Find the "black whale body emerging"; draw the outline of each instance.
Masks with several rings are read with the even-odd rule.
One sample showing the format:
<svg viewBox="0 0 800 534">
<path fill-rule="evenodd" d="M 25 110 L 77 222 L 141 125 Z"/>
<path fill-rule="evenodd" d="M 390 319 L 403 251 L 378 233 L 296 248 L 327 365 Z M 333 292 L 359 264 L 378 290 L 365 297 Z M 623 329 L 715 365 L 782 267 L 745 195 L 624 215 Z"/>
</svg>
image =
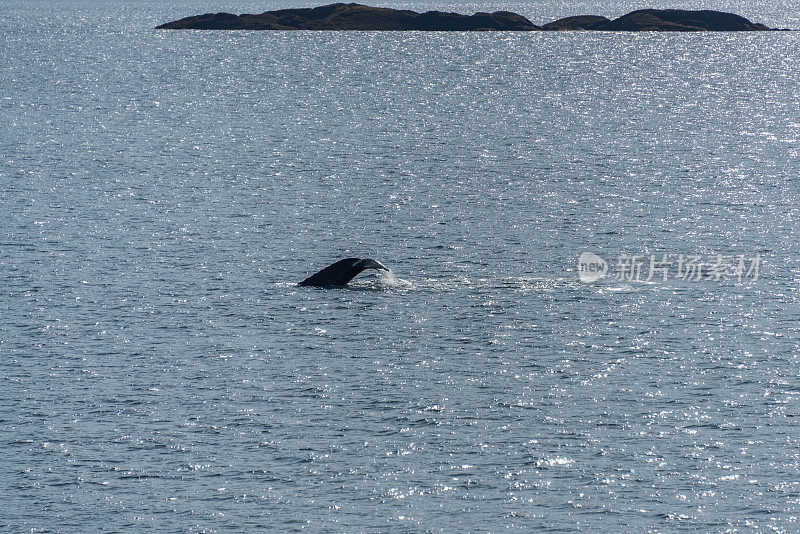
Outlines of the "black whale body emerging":
<svg viewBox="0 0 800 534">
<path fill-rule="evenodd" d="M 346 258 L 330 265 L 313 275 L 298 283 L 298 286 L 331 287 L 337 287 L 344 286 L 357 275 L 366 269 L 372 269 L 389 271 L 389 269 L 379 262 L 368 258 Z"/>
</svg>

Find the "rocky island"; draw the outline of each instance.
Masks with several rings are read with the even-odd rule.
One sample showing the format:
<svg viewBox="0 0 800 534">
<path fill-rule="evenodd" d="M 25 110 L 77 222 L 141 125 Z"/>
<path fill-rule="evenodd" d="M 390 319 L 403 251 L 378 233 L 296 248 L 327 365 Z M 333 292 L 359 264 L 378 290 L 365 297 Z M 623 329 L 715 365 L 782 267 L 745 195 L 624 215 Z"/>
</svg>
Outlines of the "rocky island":
<svg viewBox="0 0 800 534">
<path fill-rule="evenodd" d="M 418 13 L 413 11 L 374 7 L 357 4 L 337 3 L 320 7 L 269 11 L 259 14 L 210 13 L 181 19 L 158 26 L 157 29 L 250 30 L 350 30 L 373 31 L 635 31 L 763 31 L 772 29 L 735 14 L 706 10 L 696 11 L 673 9 L 658 10 L 652 9 L 637 10 L 613 20 L 597 15 L 572 16 L 538 26 L 519 14 L 505 11 L 490 13 L 479 12 L 471 15 L 433 11 Z"/>
<path fill-rule="evenodd" d="M 605 17 L 592 15 L 569 17 L 543 25 L 542 30 L 584 30 L 607 31 L 767 31 L 772 29 L 762 24 L 758 24 L 738 15 L 722 12 L 707 10 L 696 11 L 673 9 L 658 10 L 654 9 L 645 9 L 631 12 L 616 19 L 612 20 Z"/>
</svg>

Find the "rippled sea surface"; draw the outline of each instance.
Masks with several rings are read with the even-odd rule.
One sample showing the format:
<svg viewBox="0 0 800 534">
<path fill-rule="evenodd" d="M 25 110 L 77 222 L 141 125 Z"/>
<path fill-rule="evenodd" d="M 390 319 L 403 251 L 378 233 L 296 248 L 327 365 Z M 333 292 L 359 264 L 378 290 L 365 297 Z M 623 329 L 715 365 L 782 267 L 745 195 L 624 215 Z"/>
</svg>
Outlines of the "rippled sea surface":
<svg viewBox="0 0 800 534">
<path fill-rule="evenodd" d="M 800 191 L 800 39 L 792 33 L 733 35 L 670 34 L 154 32 L 155 23 L 225 7 L 215 4 L 3 2 L 0 43 L 0 531 L 9 532 L 169 531 L 174 532 L 316 531 L 797 532 L 800 509 L 800 311 L 798 307 Z M 673 273 L 644 282 L 618 276 L 623 255 L 662 256 L 760 257 L 759 275 L 685 281 Z M 293 284 L 338 258 L 374 257 L 393 269 L 388 279 L 367 271 L 345 289 L 300 289 Z M 608 260 L 610 274 L 592 284 L 578 281 L 578 256 L 587 250 Z M 560 15 L 558 6 L 510 4 L 538 22 Z M 787 26 L 777 3 L 757 21 Z M 492 5 L 409 5 L 469 12 Z M 592 11 L 619 16 L 629 3 Z"/>
</svg>

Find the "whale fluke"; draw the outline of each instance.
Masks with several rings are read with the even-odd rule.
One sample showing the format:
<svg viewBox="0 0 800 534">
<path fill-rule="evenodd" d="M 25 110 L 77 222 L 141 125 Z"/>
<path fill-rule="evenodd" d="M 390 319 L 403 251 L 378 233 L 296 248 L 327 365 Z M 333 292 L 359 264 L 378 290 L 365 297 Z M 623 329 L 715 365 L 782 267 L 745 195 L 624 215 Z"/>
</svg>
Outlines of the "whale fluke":
<svg viewBox="0 0 800 534">
<path fill-rule="evenodd" d="M 373 269 L 389 271 L 389 269 L 379 262 L 375 260 L 367 258 L 346 258 L 330 265 L 313 275 L 298 283 L 299 286 L 333 287 L 346 285 L 348 282 L 365 269 Z"/>
</svg>

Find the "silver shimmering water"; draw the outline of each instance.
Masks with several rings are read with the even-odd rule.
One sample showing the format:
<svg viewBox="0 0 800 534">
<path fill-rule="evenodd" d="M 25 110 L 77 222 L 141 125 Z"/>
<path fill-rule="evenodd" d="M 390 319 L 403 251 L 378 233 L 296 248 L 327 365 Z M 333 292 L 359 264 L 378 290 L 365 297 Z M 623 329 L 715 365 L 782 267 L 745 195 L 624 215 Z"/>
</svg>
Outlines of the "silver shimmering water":
<svg viewBox="0 0 800 534">
<path fill-rule="evenodd" d="M 114 3 L 4 4 L 0 68 L 0 530 L 7 531 L 349 531 L 796 531 L 800 495 L 800 351 L 798 306 L 800 191 L 800 42 L 795 34 L 707 35 L 153 32 L 156 23 L 218 8 L 204 3 L 170 7 Z M 759 254 L 763 261 L 758 281 L 579 282 L 575 262 L 585 250 L 611 260 L 620 254 Z M 374 257 L 393 269 L 393 283 L 365 272 L 348 290 L 301 289 L 292 285 L 339 257 Z M 557 6 L 509 6 L 538 20 L 564 15 Z M 275 8 L 238 3 L 241 12 Z M 435 6 L 470 13 L 475 5 Z"/>
</svg>

